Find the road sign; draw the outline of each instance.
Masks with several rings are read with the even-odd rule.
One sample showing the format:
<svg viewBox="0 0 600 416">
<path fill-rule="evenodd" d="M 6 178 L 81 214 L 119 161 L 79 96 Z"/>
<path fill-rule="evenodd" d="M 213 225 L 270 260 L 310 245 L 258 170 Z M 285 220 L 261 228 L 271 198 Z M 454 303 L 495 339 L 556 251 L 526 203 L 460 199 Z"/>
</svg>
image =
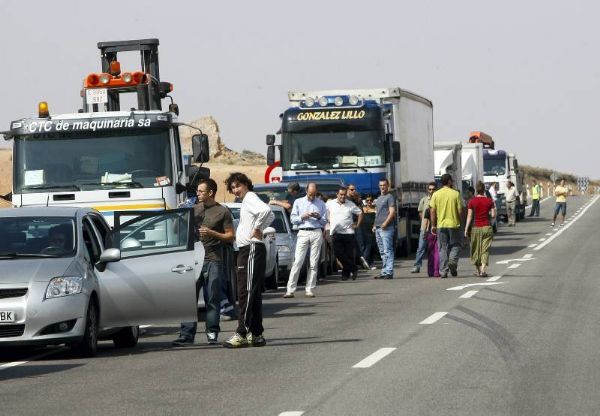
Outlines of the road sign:
<svg viewBox="0 0 600 416">
<path fill-rule="evenodd" d="M 265 172 L 264 178 L 264 182 L 267 183 L 277 182 L 281 182 L 283 172 L 281 167 L 281 163 L 280 161 L 276 161 L 273 165 L 268 166 Z"/>
</svg>

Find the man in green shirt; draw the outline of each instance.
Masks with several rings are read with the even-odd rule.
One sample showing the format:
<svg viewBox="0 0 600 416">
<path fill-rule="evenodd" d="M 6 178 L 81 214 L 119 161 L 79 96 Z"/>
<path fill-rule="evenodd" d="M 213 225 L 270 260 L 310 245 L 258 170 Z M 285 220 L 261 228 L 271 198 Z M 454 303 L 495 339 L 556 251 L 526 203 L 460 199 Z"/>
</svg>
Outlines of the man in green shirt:
<svg viewBox="0 0 600 416">
<path fill-rule="evenodd" d="M 452 189 L 453 183 L 452 177 L 448 174 L 444 174 L 441 178 L 442 188 L 433 194 L 430 201 L 430 205 L 432 229 L 432 233 L 438 235 L 438 239 L 440 252 L 440 272 L 442 278 L 446 278 L 449 270 L 452 276 L 457 276 L 457 268 L 458 260 L 462 244 L 462 236 L 460 231 L 461 221 L 463 214 L 463 205 L 461 197 L 458 191 Z"/>
</svg>

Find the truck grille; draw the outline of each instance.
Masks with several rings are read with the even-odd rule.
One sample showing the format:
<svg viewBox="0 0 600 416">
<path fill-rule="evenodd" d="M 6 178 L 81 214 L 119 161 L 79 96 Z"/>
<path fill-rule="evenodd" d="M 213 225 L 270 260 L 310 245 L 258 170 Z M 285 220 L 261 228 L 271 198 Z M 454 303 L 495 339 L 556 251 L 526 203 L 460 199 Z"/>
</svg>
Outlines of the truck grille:
<svg viewBox="0 0 600 416">
<path fill-rule="evenodd" d="M 0 299 L 19 297 L 23 296 L 27 293 L 28 289 L 26 288 L 17 288 L 13 289 L 0 289 Z"/>
<path fill-rule="evenodd" d="M 15 337 L 22 336 L 24 332 L 25 326 L 24 324 L 18 324 L 14 325 L 0 325 L 0 338 Z"/>
</svg>

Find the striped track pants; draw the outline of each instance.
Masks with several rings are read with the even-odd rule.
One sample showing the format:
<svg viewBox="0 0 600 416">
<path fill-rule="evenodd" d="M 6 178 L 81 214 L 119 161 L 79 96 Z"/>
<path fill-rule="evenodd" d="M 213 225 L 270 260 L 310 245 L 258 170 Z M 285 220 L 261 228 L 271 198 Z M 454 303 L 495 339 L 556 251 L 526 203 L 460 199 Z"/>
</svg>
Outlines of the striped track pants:
<svg viewBox="0 0 600 416">
<path fill-rule="evenodd" d="M 263 243 L 253 243 L 247 246 L 240 247 L 237 258 L 237 288 L 239 303 L 238 324 L 237 333 L 243 336 L 250 332 L 254 335 L 261 335 L 264 330 L 262 323 L 262 289 L 264 284 L 266 264 L 266 249 Z"/>
</svg>

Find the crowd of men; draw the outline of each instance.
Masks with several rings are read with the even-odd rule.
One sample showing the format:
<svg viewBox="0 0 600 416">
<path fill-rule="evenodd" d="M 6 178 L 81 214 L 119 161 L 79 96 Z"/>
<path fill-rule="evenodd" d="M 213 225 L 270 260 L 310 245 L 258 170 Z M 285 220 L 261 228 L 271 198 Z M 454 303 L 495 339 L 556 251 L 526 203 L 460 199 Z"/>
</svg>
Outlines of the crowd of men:
<svg viewBox="0 0 600 416">
<path fill-rule="evenodd" d="M 262 301 L 266 263 L 266 250 L 263 239 L 263 232 L 275 218 L 272 210 L 253 190 L 253 183 L 244 173 L 234 172 L 225 181 L 226 188 L 241 204 L 239 223 L 235 231 L 231 211 L 215 200 L 218 184 L 212 179 L 200 180 L 195 195 L 183 205 L 193 208 L 197 239 L 203 243 L 205 254 L 204 266 L 197 279 L 196 292 L 198 298 L 202 292 L 206 306 L 205 332 L 208 344 L 217 344 L 224 304 L 233 309 L 235 299 L 228 299 L 227 275 L 224 246 L 235 241 L 238 251 L 235 268 L 238 304 L 236 309 L 238 324 L 235 334 L 221 344 L 226 348 L 257 347 L 267 345 L 264 336 Z M 359 265 L 366 269 L 372 269 L 374 240 L 381 259 L 381 271 L 374 279 L 393 279 L 396 231 L 396 199 L 390 192 L 390 182 L 383 178 L 379 183 L 380 196 L 367 195 L 364 201 L 355 185 L 340 186 L 334 198 L 328 199 L 320 194 L 315 183 L 309 183 L 304 194 L 298 183 L 290 183 L 285 200 L 271 200 L 269 204 L 280 206 L 286 210 L 297 232 L 294 259 L 283 298 L 294 298 L 301 269 L 309 251 L 309 268 L 306 279 L 305 297 L 315 297 L 318 266 L 324 239 L 331 239 L 333 254 L 341 272 L 341 280 L 356 279 Z M 480 182 L 470 189 L 466 202 L 455 188 L 450 174 L 441 176 L 441 188 L 434 182 L 428 183 L 427 194 L 420 202 L 418 207 L 421 223 L 419 242 L 412 273 L 419 273 L 426 257 L 428 265 L 427 270 L 430 277 L 457 276 L 458 264 L 464 238 L 470 239 L 471 262 L 475 267 L 475 276 L 486 277 L 493 234 L 492 227 L 496 217 L 497 194 L 493 183 L 488 189 Z M 181 323 L 180 335 L 172 344 L 179 346 L 194 345 L 197 329 L 197 321 Z M 568 191 L 563 179 L 555 189 L 556 202 L 552 226 L 560 213 L 564 224 Z M 514 226 L 514 186 L 509 181 L 506 194 L 508 226 Z M 532 186 L 532 204 L 530 216 L 540 216 L 541 187 L 534 180 Z"/>
</svg>

